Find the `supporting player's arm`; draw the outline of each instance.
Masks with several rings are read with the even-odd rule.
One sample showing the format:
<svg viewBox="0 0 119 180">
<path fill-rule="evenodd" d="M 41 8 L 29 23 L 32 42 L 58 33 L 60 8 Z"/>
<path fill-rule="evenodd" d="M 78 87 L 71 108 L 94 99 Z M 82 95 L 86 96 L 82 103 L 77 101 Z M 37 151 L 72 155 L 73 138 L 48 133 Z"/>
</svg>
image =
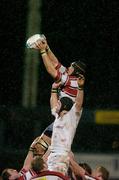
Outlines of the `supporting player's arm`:
<svg viewBox="0 0 119 180">
<path fill-rule="evenodd" d="M 33 151 L 28 151 L 28 153 L 24 161 L 23 168 L 24 169 L 27 171 L 31 168 L 31 163 L 33 159 L 34 155 L 33 156 Z"/>
<path fill-rule="evenodd" d="M 80 166 L 79 165 L 73 158 L 70 158 L 70 167 L 71 169 L 75 175 L 80 175 L 78 176 L 84 177 L 85 173 L 86 173 L 85 169 L 84 169 Z"/>
<path fill-rule="evenodd" d="M 51 109 L 53 109 L 57 106 L 58 98 L 58 88 L 60 87 L 61 83 L 60 82 L 58 83 L 53 83 L 52 85 L 51 92 L 50 103 Z"/>
<path fill-rule="evenodd" d="M 83 104 L 84 92 L 84 87 L 85 79 L 83 75 L 80 75 L 77 81 L 78 83 L 78 91 L 75 102 L 76 103 L 75 107 L 76 105 L 76 110 L 78 113 L 81 109 Z"/>
</svg>

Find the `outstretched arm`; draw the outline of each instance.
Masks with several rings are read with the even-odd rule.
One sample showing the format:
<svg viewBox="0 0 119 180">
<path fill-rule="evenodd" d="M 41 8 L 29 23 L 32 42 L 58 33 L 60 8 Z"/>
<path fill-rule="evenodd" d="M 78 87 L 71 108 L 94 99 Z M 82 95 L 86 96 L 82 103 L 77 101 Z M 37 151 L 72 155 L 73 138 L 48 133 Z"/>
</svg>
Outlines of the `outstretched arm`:
<svg viewBox="0 0 119 180">
<path fill-rule="evenodd" d="M 58 66 L 59 62 L 59 61 L 50 48 L 48 44 L 46 48 L 47 53 L 55 68 Z"/>
<path fill-rule="evenodd" d="M 45 66 L 48 73 L 54 78 L 56 78 L 57 74 L 56 66 L 57 66 L 59 62 L 58 61 L 58 60 L 51 50 L 50 49 L 48 45 L 47 46 L 47 41 L 45 40 L 43 41 L 39 40 L 35 43 L 37 47 L 40 51 L 41 57 L 42 55 L 43 62 Z"/>
<path fill-rule="evenodd" d="M 40 51 L 41 56 L 43 60 L 44 65 L 45 65 L 47 72 L 54 78 L 56 78 L 57 74 L 57 70 L 56 70 L 54 65 L 51 60 L 47 52 L 46 53 L 46 49 L 47 45 L 45 40 L 44 42 L 38 40 L 36 43 L 36 44 Z"/>
</svg>

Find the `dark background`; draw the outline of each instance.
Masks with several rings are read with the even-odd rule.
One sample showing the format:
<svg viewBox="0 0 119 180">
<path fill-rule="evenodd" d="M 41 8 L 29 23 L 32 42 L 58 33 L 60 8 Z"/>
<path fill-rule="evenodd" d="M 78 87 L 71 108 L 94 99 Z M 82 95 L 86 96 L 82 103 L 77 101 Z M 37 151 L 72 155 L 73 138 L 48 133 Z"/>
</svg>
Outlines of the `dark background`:
<svg viewBox="0 0 119 180">
<path fill-rule="evenodd" d="M 69 66 L 71 62 L 83 58 L 87 66 L 87 70 L 85 90 L 85 100 L 84 107 L 89 110 L 104 109 L 119 110 L 119 99 L 118 95 L 119 89 L 118 73 L 119 69 L 119 52 L 118 48 L 119 28 L 119 0 L 81 0 L 77 1 L 73 0 L 66 1 L 44 0 L 42 4 L 41 14 L 42 13 L 41 33 L 44 33 L 48 40 L 50 46 L 54 53 L 65 66 Z M 35 109 L 24 109 L 21 102 L 22 96 L 24 66 L 25 44 L 27 37 L 26 37 L 28 6 L 28 0 L 1 0 L 0 3 L 0 78 L 0 118 L 4 123 L 2 137 L 1 147 L 1 167 L 5 167 L 13 164 L 13 162 L 18 160 L 18 164 L 16 166 L 20 167 L 20 160 L 22 164 L 26 151 L 17 154 L 17 150 L 27 150 L 34 137 L 46 127 L 50 123 L 49 116 L 49 109 L 47 107 L 49 104 L 50 88 L 52 81 L 51 77 L 47 73 L 43 65 L 42 60 L 39 66 L 39 79 L 37 104 Z M 115 137 L 118 139 L 119 125 L 101 126 L 97 126 L 89 123 L 87 127 L 84 122 L 78 130 L 80 133 L 80 137 L 77 132 L 74 148 L 77 152 L 77 145 L 80 144 L 80 150 L 83 151 L 98 151 L 96 152 L 110 151 L 112 142 Z M 40 130 L 36 130 L 36 126 L 39 119 L 44 120 L 39 122 Z M 90 134 L 90 142 L 87 142 L 87 136 L 89 137 Z M 13 156 L 16 152 L 16 158 Z M 89 119 L 95 117 L 91 116 Z"/>
</svg>

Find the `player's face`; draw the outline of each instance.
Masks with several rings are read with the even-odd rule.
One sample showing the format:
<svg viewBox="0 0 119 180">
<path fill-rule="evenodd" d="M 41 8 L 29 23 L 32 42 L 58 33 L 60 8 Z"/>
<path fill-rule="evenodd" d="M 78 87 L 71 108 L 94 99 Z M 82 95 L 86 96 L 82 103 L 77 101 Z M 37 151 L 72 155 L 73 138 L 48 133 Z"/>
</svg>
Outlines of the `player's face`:
<svg viewBox="0 0 119 180">
<path fill-rule="evenodd" d="M 69 76 L 70 75 L 74 72 L 74 67 L 71 65 L 72 66 L 68 67 L 68 72 L 67 70 Z"/>
<path fill-rule="evenodd" d="M 9 169 L 8 171 L 9 175 L 10 173 L 9 180 L 14 180 L 18 178 L 19 176 L 19 174 L 17 170 L 13 169 Z"/>
<path fill-rule="evenodd" d="M 104 180 L 102 174 L 103 173 L 99 171 L 95 171 L 93 174 L 94 177 L 97 178 L 99 179 L 97 180 Z"/>
</svg>

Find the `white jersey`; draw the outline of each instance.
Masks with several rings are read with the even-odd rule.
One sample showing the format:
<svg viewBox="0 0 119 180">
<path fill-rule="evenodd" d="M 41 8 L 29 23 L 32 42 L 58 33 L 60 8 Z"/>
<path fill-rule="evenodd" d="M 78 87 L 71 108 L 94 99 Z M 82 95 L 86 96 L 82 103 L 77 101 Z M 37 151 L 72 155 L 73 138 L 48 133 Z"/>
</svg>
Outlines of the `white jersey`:
<svg viewBox="0 0 119 180">
<path fill-rule="evenodd" d="M 63 115 L 63 117 L 58 117 L 58 114 L 56 114 L 56 118 L 54 122 L 53 128 L 53 132 L 51 142 L 51 152 L 48 158 L 48 169 L 51 170 L 57 171 L 61 172 L 65 174 L 67 173 L 67 171 L 69 164 L 68 154 L 71 150 L 71 147 L 72 143 L 76 130 L 77 127 L 82 113 L 82 109 L 80 112 L 76 112 L 75 104 L 74 104 L 70 111 Z"/>
<path fill-rule="evenodd" d="M 75 104 L 74 104 L 70 111 L 67 113 L 62 116 L 64 117 L 58 117 L 58 114 L 56 114 L 56 118 L 54 122 L 53 128 L 53 132 L 51 142 L 51 150 L 56 152 L 56 151 L 60 152 L 59 151 L 63 152 L 65 151 L 70 152 L 71 148 L 71 146 L 75 133 L 78 123 L 80 119 L 81 113 L 83 111 L 80 111 L 80 113 L 76 113 L 76 111 Z"/>
</svg>

